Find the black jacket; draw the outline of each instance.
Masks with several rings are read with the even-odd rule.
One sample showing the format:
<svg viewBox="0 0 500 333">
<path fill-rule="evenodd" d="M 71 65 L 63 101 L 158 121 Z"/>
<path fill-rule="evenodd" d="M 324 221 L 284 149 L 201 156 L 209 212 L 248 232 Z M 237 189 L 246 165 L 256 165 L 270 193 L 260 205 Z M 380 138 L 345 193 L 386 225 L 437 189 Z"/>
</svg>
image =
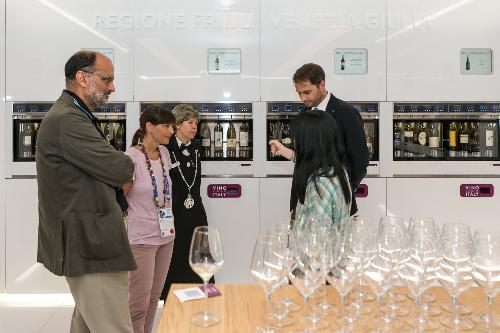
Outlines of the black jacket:
<svg viewBox="0 0 500 333">
<path fill-rule="evenodd" d="M 358 210 L 354 195 L 355 190 L 367 173 L 367 169 L 369 162 L 369 153 L 366 142 L 366 135 L 364 130 L 362 118 L 357 110 L 350 104 L 330 94 L 330 99 L 325 111 L 332 115 L 338 127 L 339 142 L 344 146 L 346 156 L 348 173 L 353 195 L 352 196 L 351 215 L 355 214 Z M 290 200 L 290 210 L 294 210 L 297 204 L 297 195 L 294 182 L 292 185 Z"/>
</svg>

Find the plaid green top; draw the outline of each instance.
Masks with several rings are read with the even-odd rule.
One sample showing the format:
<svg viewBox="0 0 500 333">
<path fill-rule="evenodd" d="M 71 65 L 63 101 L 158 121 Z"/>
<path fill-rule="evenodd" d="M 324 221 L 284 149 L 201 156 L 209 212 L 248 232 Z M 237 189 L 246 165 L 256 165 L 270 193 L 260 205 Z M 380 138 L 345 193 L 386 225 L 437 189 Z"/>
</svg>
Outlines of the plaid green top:
<svg viewBox="0 0 500 333">
<path fill-rule="evenodd" d="M 345 223 L 348 219 L 350 215 L 350 207 L 351 203 L 346 201 L 343 194 L 341 184 L 339 179 L 336 175 L 334 178 L 324 177 L 317 177 L 318 191 L 316 191 L 316 187 L 311 177 L 308 182 L 305 195 L 304 204 L 303 204 L 298 201 L 296 209 L 295 220 L 300 221 L 304 215 L 314 216 L 317 220 L 331 221 L 334 223 Z"/>
</svg>

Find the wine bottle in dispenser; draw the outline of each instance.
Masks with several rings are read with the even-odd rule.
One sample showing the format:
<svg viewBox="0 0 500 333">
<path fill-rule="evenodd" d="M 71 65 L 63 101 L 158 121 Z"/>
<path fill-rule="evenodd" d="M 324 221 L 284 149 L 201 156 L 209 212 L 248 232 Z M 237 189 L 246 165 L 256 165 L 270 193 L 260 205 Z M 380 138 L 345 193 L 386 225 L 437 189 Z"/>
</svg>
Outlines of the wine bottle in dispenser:
<svg viewBox="0 0 500 333">
<path fill-rule="evenodd" d="M 394 123 L 393 136 L 393 141 L 394 157 L 399 158 L 397 157 L 401 157 L 401 141 L 402 123 L 400 122 L 396 122 Z"/>
<path fill-rule="evenodd" d="M 227 151 L 227 157 L 230 158 L 235 158 L 236 156 L 236 141 L 237 143 L 236 136 L 236 130 L 233 123 L 231 122 L 228 129 L 227 134 L 227 139 L 226 143 Z"/>
<path fill-rule="evenodd" d="M 35 156 L 36 148 L 36 144 L 38 131 L 39 123 L 34 123 L 31 125 L 32 137 L 32 142 L 31 146 L 32 156 Z"/>
<path fill-rule="evenodd" d="M 479 128 L 478 123 L 474 122 L 471 122 L 470 127 L 470 128 L 469 151 L 473 157 L 481 157 L 480 140 Z"/>
<path fill-rule="evenodd" d="M 428 144 L 431 152 L 431 156 L 436 157 L 439 155 L 440 141 L 440 134 L 439 127 L 438 123 L 432 123 L 430 128 L 429 135 Z"/>
<path fill-rule="evenodd" d="M 287 122 L 283 122 L 285 123 L 282 123 L 281 140 L 282 144 L 287 148 L 292 148 L 292 140 L 290 134 L 290 128 L 288 123 Z"/>
<path fill-rule="evenodd" d="M 449 144 L 450 156 L 454 157 L 455 155 L 454 151 L 455 152 L 457 148 L 457 129 L 456 124 L 455 122 L 451 122 L 449 126 Z"/>
<path fill-rule="evenodd" d="M 249 127 L 247 123 L 248 122 L 243 121 L 240 127 L 239 132 L 240 157 L 243 158 L 248 158 L 249 156 L 249 152 L 248 148 L 249 144 Z"/>
<path fill-rule="evenodd" d="M 464 157 L 468 156 L 469 148 L 469 127 L 468 122 L 465 122 L 461 124 L 460 128 L 459 145 L 461 153 Z"/>
<path fill-rule="evenodd" d="M 202 146 L 203 154 L 204 158 L 210 158 L 211 156 L 211 133 L 207 122 L 204 122 L 203 125 L 201 132 L 202 140 Z"/>
<path fill-rule="evenodd" d="M 223 156 L 223 129 L 219 121 L 217 123 L 214 129 L 214 157 L 217 158 L 222 158 Z"/>
<path fill-rule="evenodd" d="M 19 140 L 18 149 L 19 157 L 22 158 L 29 158 L 33 156 L 32 153 L 32 140 L 31 125 L 27 123 L 22 123 L 20 124 L 19 133 Z"/>
<path fill-rule="evenodd" d="M 496 124 L 490 122 L 486 125 L 485 134 L 485 151 L 486 157 L 494 157 L 495 141 L 494 128 Z"/>
<path fill-rule="evenodd" d="M 120 123 L 116 132 L 115 143 L 115 148 L 118 150 L 125 151 L 125 129 L 123 125 L 123 123 Z"/>
</svg>

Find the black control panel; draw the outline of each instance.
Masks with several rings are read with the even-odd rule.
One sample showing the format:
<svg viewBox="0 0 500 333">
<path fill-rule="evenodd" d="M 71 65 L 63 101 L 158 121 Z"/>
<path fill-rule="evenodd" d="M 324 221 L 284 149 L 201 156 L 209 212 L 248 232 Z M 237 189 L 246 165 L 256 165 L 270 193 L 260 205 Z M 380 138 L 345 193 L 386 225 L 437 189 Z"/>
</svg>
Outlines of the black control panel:
<svg viewBox="0 0 500 333">
<path fill-rule="evenodd" d="M 201 113 L 252 113 L 252 103 L 196 103 L 182 102 L 183 103 L 192 105 L 194 109 Z M 151 105 L 160 105 L 167 108 L 167 109 L 171 110 L 181 102 L 175 103 L 141 103 L 141 112 Z"/>
<path fill-rule="evenodd" d="M 52 107 L 53 103 L 14 103 L 13 108 L 13 114 L 38 113 L 47 113 L 51 107 Z M 125 114 L 125 103 L 109 103 L 98 107 L 94 109 L 93 113 L 121 113 Z"/>
<path fill-rule="evenodd" d="M 399 113 L 413 113 L 411 112 L 420 113 L 452 113 L 456 112 L 465 113 L 492 112 L 500 112 L 500 103 L 452 103 L 448 104 L 440 103 L 422 103 L 424 104 L 416 103 L 395 103 L 394 106 L 394 112 Z"/>
<path fill-rule="evenodd" d="M 293 103 L 277 102 L 275 103 L 268 103 L 267 110 L 268 113 L 297 113 L 305 110 L 305 107 L 301 102 Z M 379 109 L 378 103 L 371 103 L 349 102 L 358 112 L 363 112 L 378 113 Z"/>
</svg>

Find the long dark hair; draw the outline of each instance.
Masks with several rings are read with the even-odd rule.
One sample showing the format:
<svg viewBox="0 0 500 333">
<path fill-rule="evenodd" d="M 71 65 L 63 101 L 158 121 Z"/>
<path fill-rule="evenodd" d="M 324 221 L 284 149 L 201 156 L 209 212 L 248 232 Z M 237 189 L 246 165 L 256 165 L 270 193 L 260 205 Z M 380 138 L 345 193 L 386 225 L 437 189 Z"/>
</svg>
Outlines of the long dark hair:
<svg viewBox="0 0 500 333">
<path fill-rule="evenodd" d="M 140 128 L 136 131 L 132 139 L 131 147 L 138 144 L 139 140 L 143 140 L 146 132 L 146 123 L 149 122 L 154 125 L 162 124 L 166 124 L 175 125 L 175 117 L 171 111 L 160 105 L 151 105 L 142 112 L 139 120 L 140 124 Z"/>
<path fill-rule="evenodd" d="M 327 177 L 331 179 L 336 176 L 339 178 L 343 194 L 347 203 L 351 201 L 350 187 L 345 170 L 346 166 L 344 149 L 339 140 L 337 126 L 332 116 L 323 111 L 305 111 L 298 114 L 291 123 L 292 134 L 295 144 L 295 154 L 296 160 L 293 178 L 296 185 L 295 191 L 300 202 L 304 203 L 307 184 L 311 177 L 313 181 L 316 189 L 318 191 L 317 177 Z"/>
</svg>

